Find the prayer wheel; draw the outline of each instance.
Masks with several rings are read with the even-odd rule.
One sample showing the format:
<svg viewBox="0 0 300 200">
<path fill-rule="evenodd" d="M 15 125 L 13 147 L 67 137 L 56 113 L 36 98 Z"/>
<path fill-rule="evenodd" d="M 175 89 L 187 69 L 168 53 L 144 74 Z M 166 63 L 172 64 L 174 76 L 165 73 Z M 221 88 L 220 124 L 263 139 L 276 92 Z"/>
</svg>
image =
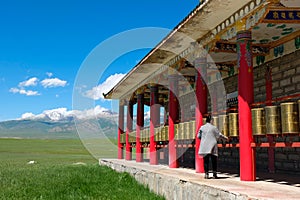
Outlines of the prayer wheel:
<svg viewBox="0 0 300 200">
<path fill-rule="evenodd" d="M 160 127 L 160 131 L 161 139 L 160 137 L 161 140 L 159 141 L 165 141 L 164 138 L 165 138 L 164 131 L 164 126 L 162 126 Z"/>
<path fill-rule="evenodd" d="M 265 116 L 265 112 L 263 108 L 255 108 L 251 110 L 252 116 L 252 131 L 253 135 L 265 135 L 266 133 Z"/>
<path fill-rule="evenodd" d="M 214 116 L 212 117 L 213 121 L 213 125 L 217 127 L 218 127 L 218 116 Z"/>
<path fill-rule="evenodd" d="M 158 135 L 159 136 L 158 132 L 158 128 L 155 128 L 154 131 L 154 139 L 155 141 L 159 141 Z"/>
<path fill-rule="evenodd" d="M 281 119 L 282 129 L 282 133 L 299 133 L 299 120 L 297 103 L 295 102 L 287 102 L 285 103 L 281 103 L 280 108 L 281 106 Z"/>
<path fill-rule="evenodd" d="M 238 123 L 238 113 L 229 113 L 228 117 L 229 119 L 229 136 L 234 137 L 235 137 L 239 136 Z"/>
<path fill-rule="evenodd" d="M 120 135 L 120 143 L 123 143 L 124 145 L 125 141 L 126 134 L 124 133 Z"/>
<path fill-rule="evenodd" d="M 150 129 L 148 129 L 150 128 L 146 129 L 146 139 L 145 137 L 146 141 L 146 142 L 150 142 Z"/>
<path fill-rule="evenodd" d="M 162 139 L 163 141 L 167 141 L 168 139 L 168 126 L 164 126 L 163 128 L 162 135 Z"/>
<path fill-rule="evenodd" d="M 158 128 L 158 141 L 162 141 L 162 127 L 158 127 L 157 130 Z"/>
<path fill-rule="evenodd" d="M 265 107 L 266 125 L 266 134 L 280 134 L 281 132 L 280 114 L 279 109 L 277 106 L 267 106 Z"/>
<path fill-rule="evenodd" d="M 182 123 L 177 124 L 179 125 L 178 130 L 178 138 L 179 140 L 183 139 L 184 129 L 184 124 Z"/>
<path fill-rule="evenodd" d="M 218 122 L 218 126 L 219 124 L 218 128 L 220 132 L 224 135 L 228 137 L 229 135 L 228 120 L 228 116 L 226 115 L 219 115 Z"/>
<path fill-rule="evenodd" d="M 140 142 L 143 142 L 143 130 L 140 130 Z"/>
<path fill-rule="evenodd" d="M 178 140 L 179 138 L 179 124 L 174 124 L 174 140 Z"/>
<path fill-rule="evenodd" d="M 190 130 L 189 122 L 184 122 L 184 130 L 185 130 L 184 134 L 184 138 L 182 139 L 188 139 L 189 138 Z"/>
<path fill-rule="evenodd" d="M 195 139 L 195 121 L 193 120 L 194 121 L 190 121 L 190 134 L 189 139 Z"/>
<path fill-rule="evenodd" d="M 141 140 L 142 142 L 146 142 L 146 131 L 144 128 L 141 132 Z"/>
</svg>

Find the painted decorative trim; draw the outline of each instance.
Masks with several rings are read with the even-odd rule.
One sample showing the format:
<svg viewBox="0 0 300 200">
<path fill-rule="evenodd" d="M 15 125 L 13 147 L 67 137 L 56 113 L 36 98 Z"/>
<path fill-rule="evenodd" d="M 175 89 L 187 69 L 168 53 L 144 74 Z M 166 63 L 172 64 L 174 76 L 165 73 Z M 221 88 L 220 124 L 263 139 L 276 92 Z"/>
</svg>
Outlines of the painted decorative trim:
<svg viewBox="0 0 300 200">
<path fill-rule="evenodd" d="M 265 6 L 266 6 L 265 2 L 267 2 L 264 0 L 253 0 L 233 14 L 228 18 L 225 20 L 212 31 L 215 35 L 219 35 L 219 38 L 226 40 L 228 40 L 235 37 L 237 33 L 238 30 L 236 26 L 237 22 L 238 22 L 243 19 L 245 20 L 245 29 L 249 29 L 256 24 L 260 22 L 265 14 L 266 10 Z"/>
<path fill-rule="evenodd" d="M 217 41 L 213 49 L 210 51 L 215 52 L 222 52 L 233 53 L 237 53 L 237 47 L 236 43 L 232 43 L 224 41 Z M 252 47 L 252 54 L 255 56 L 261 55 L 265 55 L 269 54 L 269 45 L 253 44 Z"/>
</svg>

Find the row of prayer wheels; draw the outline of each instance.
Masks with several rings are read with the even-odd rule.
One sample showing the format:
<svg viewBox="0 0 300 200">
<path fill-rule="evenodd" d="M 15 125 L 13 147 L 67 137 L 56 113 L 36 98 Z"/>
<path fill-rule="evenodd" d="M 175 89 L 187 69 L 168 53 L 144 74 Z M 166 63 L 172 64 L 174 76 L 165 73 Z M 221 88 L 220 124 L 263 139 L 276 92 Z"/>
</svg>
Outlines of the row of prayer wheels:
<svg viewBox="0 0 300 200">
<path fill-rule="evenodd" d="M 159 127 L 155 128 L 155 132 L 154 139 L 156 141 L 168 141 L 169 137 L 168 130 L 168 126 L 161 126 L 163 127 Z"/>
<path fill-rule="evenodd" d="M 177 124 L 175 124 L 174 130 L 175 138 L 173 139 L 178 140 L 191 140 L 195 139 L 195 121 L 190 121 L 188 122 L 184 122 Z"/>
<path fill-rule="evenodd" d="M 227 115 L 223 114 L 225 115 L 214 116 L 213 119 L 213 124 L 219 129 L 222 134 L 228 137 L 236 137 L 239 135 L 238 122 L 238 113 L 230 113 Z"/>
<path fill-rule="evenodd" d="M 281 103 L 280 106 L 267 106 L 264 108 L 254 108 L 251 110 L 252 114 L 252 131 L 253 135 L 278 134 L 298 134 L 300 131 L 300 100 L 297 102 L 289 102 Z M 238 113 L 230 113 L 213 117 L 213 122 L 216 127 L 226 136 L 231 137 L 239 137 Z M 189 122 L 184 122 L 177 124 L 176 123 L 174 127 L 175 135 L 175 140 L 195 139 L 195 121 L 191 121 Z M 169 141 L 168 132 L 168 126 L 163 126 L 155 128 L 155 132 L 154 141 Z M 150 142 L 150 128 L 141 130 L 140 137 L 141 142 Z M 129 136 L 129 142 L 134 143 L 136 138 L 135 137 L 135 132 L 131 132 Z M 125 134 L 121 134 L 121 143 L 125 143 Z M 203 124 L 205 124 L 205 119 L 204 117 Z"/>
<path fill-rule="evenodd" d="M 148 128 L 146 129 L 144 129 L 140 131 L 140 142 L 150 142 L 150 129 Z"/>
<path fill-rule="evenodd" d="M 299 127 L 300 121 L 300 100 L 297 102 L 289 102 L 281 103 L 280 106 L 267 106 L 264 108 L 256 108 L 252 109 L 252 119 L 253 135 L 276 134 L 297 134 L 300 132 Z"/>
</svg>

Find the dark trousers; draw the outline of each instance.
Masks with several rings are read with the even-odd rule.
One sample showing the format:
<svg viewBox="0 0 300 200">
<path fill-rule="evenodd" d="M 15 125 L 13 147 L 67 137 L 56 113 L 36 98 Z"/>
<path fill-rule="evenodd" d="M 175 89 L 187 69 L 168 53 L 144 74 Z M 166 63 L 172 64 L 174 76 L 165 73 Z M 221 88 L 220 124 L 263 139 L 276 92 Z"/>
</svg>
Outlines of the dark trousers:
<svg viewBox="0 0 300 200">
<path fill-rule="evenodd" d="M 207 154 L 204 158 L 204 167 L 205 173 L 208 173 L 209 171 L 209 161 L 211 158 L 212 164 L 213 173 L 214 172 L 218 171 L 217 170 L 217 156 L 211 154 Z"/>
</svg>

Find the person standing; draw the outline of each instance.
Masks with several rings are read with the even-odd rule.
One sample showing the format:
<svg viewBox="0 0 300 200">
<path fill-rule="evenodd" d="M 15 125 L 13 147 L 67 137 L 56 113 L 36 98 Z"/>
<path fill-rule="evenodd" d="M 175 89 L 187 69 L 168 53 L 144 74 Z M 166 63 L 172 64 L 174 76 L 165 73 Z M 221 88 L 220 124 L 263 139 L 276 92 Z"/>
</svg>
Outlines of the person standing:
<svg viewBox="0 0 300 200">
<path fill-rule="evenodd" d="M 204 161 L 204 166 L 205 174 L 204 178 L 207 179 L 209 178 L 209 160 L 213 161 L 212 162 L 213 176 L 213 178 L 217 179 L 217 166 L 218 148 L 217 143 L 218 139 L 228 140 L 228 138 L 219 131 L 216 126 L 212 125 L 213 121 L 212 117 L 209 115 L 206 119 L 206 124 L 200 127 L 197 137 L 201 139 L 200 146 L 198 154 L 203 157 Z"/>
</svg>

